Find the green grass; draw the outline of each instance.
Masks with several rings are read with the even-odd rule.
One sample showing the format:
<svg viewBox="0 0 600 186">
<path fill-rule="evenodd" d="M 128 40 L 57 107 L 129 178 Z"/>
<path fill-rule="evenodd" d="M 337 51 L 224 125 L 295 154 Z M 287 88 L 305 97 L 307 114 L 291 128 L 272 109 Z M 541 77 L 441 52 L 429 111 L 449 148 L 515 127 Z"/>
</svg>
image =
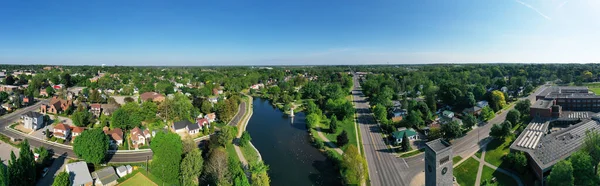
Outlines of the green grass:
<svg viewBox="0 0 600 186">
<path fill-rule="evenodd" d="M 596 94 L 596 95 L 600 95 L 600 87 L 589 87 L 589 91 L 590 90 Z"/>
<path fill-rule="evenodd" d="M 244 157 L 249 163 L 252 162 L 258 161 L 258 155 L 256 151 L 250 144 L 247 145 L 242 147 L 242 146 L 239 147 Z"/>
<path fill-rule="evenodd" d="M 423 147 L 422 149 L 415 150 L 408 152 L 404 153 L 399 157 L 411 157 L 421 153 L 424 152 L 425 149 Z"/>
<path fill-rule="evenodd" d="M 348 133 L 348 137 L 349 141 L 348 144 L 356 144 L 357 140 L 356 131 L 356 129 L 354 125 L 354 121 L 350 119 L 349 119 L 345 121 L 339 121 L 338 124 L 339 124 L 336 133 L 330 133 L 328 122 L 322 120 L 318 127 L 320 127 L 322 132 L 328 140 L 329 139 L 331 142 L 336 143 L 337 141 L 337 136 L 343 132 L 344 130 Z M 341 147 L 343 151 L 346 149 L 347 145 L 343 147 Z"/>
<path fill-rule="evenodd" d="M 496 182 L 491 185 L 517 185 L 517 182 L 511 177 L 501 172 L 495 170 L 487 166 L 484 166 L 482 172 L 481 179 L 481 183 L 483 183 L 487 181 L 487 183 L 491 183 L 493 177 L 497 178 L 496 179 Z"/>
<path fill-rule="evenodd" d="M 239 159 L 235 150 L 233 144 L 230 143 L 226 145 L 226 151 L 228 155 L 228 157 L 232 157 L 237 160 L 239 161 Z"/>
<path fill-rule="evenodd" d="M 454 176 L 456 177 L 457 181 L 460 185 L 470 186 L 475 185 L 477 170 L 478 172 L 479 162 L 473 158 L 468 159 L 453 170 Z"/>
<path fill-rule="evenodd" d="M 453 164 L 455 164 L 461 160 L 464 159 L 460 156 L 456 156 L 454 157 L 453 158 Z"/>
<path fill-rule="evenodd" d="M 494 139 L 487 145 L 486 152 L 485 161 L 495 166 L 500 167 L 503 161 L 503 157 L 507 155 L 510 151 L 509 147 L 513 140 L 513 137 L 506 137 L 503 142 L 501 139 Z"/>
<path fill-rule="evenodd" d="M 157 185 L 141 173 L 137 173 L 137 174 L 130 178 L 126 180 L 121 184 L 118 186 L 131 186 L 146 185 L 150 186 L 151 185 Z"/>
<path fill-rule="evenodd" d="M 475 154 L 476 157 L 481 158 L 482 153 L 480 149 L 479 152 L 478 150 Z"/>
</svg>

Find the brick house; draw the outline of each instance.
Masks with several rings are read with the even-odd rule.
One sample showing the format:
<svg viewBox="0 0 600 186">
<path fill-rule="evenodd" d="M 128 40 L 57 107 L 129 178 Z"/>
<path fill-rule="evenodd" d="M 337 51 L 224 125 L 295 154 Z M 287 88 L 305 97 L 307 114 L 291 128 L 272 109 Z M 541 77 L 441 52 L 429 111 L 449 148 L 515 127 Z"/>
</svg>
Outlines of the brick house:
<svg viewBox="0 0 600 186">
<path fill-rule="evenodd" d="M 40 111 L 45 114 L 48 113 L 56 114 L 61 113 L 65 111 L 70 107 L 72 106 L 73 102 L 70 100 L 66 100 L 59 98 L 56 96 L 54 96 L 50 101 L 48 105 L 44 104 L 41 105 Z"/>
<path fill-rule="evenodd" d="M 112 144 L 117 144 L 115 145 L 119 146 L 123 144 L 123 133 L 122 129 L 118 128 L 115 128 L 111 130 L 109 130 L 109 128 L 105 126 L 103 129 L 104 133 L 109 136 L 110 139 Z"/>
</svg>

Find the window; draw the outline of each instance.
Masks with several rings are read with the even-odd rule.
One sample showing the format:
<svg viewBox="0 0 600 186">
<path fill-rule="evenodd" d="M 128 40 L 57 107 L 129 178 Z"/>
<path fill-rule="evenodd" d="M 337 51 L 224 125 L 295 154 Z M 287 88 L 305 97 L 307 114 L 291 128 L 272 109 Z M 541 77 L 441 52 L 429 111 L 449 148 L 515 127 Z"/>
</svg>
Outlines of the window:
<svg viewBox="0 0 600 186">
<path fill-rule="evenodd" d="M 449 156 L 445 156 L 447 157 L 442 158 L 439 163 L 441 164 L 439 165 L 441 165 L 449 161 Z"/>
</svg>

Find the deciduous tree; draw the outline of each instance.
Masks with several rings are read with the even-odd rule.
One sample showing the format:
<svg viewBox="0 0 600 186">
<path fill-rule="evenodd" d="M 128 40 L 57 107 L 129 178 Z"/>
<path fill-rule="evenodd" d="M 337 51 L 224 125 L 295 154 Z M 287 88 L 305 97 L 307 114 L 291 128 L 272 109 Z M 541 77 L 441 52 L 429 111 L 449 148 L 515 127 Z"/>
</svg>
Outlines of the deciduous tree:
<svg viewBox="0 0 600 186">
<path fill-rule="evenodd" d="M 343 155 L 341 166 L 342 177 L 346 185 L 360 185 L 365 179 L 366 170 L 367 170 L 366 166 L 366 162 L 359 153 L 358 149 L 355 145 L 350 144 L 347 148 Z"/>
<path fill-rule="evenodd" d="M 463 125 L 466 129 L 470 129 L 478 123 L 476 122 L 478 122 L 476 117 L 472 114 L 466 114 L 464 118 L 462 119 Z"/>
<path fill-rule="evenodd" d="M 244 147 L 245 146 L 249 144 L 252 138 L 251 138 L 250 134 L 246 131 L 245 130 L 242 134 L 241 138 L 240 139 L 240 146 Z"/>
<path fill-rule="evenodd" d="M 516 109 L 512 109 L 507 113 L 506 120 L 511 122 L 511 124 L 515 124 L 516 125 L 518 123 L 521 116 L 519 112 L 520 111 L 514 110 Z"/>
<path fill-rule="evenodd" d="M 569 160 L 572 163 L 574 180 L 575 185 L 598 185 L 598 178 L 599 177 L 594 174 L 594 167 L 592 164 L 592 158 L 584 151 L 577 151 L 576 153 L 572 154 Z"/>
<path fill-rule="evenodd" d="M 108 136 L 104 134 L 104 132 L 100 129 L 89 129 L 91 130 L 86 130 L 80 135 L 75 138 L 73 145 L 73 151 L 78 157 L 83 159 L 87 162 L 95 164 L 98 164 L 104 161 L 107 152 L 109 147 L 109 141 Z"/>
<path fill-rule="evenodd" d="M 450 123 L 442 125 L 441 130 L 442 130 L 444 134 L 444 138 L 449 139 L 453 139 L 458 137 L 462 135 L 462 130 L 458 122 L 454 121 L 450 122 Z"/>
<path fill-rule="evenodd" d="M 573 168 L 571 163 L 567 160 L 561 160 L 554 165 L 551 171 L 549 176 L 547 177 L 547 181 L 550 186 L 573 186 L 574 184 Z"/>
<path fill-rule="evenodd" d="M 54 178 L 54 182 L 53 182 L 52 186 L 69 186 L 72 184 L 70 183 L 69 174 L 66 172 L 61 172 Z"/>
<path fill-rule="evenodd" d="M 202 172 L 203 165 L 204 161 L 202 157 L 201 151 L 197 148 L 196 148 L 186 154 L 181 163 L 181 175 L 182 183 L 184 183 L 184 185 L 198 185 L 199 181 L 198 179 Z"/>
<path fill-rule="evenodd" d="M 157 133 L 153 139 L 151 145 L 150 143 L 153 154 L 151 168 L 151 172 L 162 180 L 168 183 L 178 183 L 179 177 L 181 159 L 183 151 L 182 148 L 182 144 L 180 136 L 178 134 L 170 132 L 161 132 L 163 131 Z"/>
<path fill-rule="evenodd" d="M 204 177 L 205 182 L 211 185 L 229 185 L 227 177 L 229 175 L 227 155 L 224 148 L 219 147 L 210 151 L 210 155 L 209 153 L 208 159 L 205 165 L 204 172 L 205 172 Z"/>
</svg>

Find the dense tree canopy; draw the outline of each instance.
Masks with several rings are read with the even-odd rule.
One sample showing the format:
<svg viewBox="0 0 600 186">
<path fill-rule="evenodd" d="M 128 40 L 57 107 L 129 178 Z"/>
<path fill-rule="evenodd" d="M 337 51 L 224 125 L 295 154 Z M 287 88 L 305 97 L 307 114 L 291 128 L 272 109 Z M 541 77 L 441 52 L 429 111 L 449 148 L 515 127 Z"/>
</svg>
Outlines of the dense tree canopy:
<svg viewBox="0 0 600 186">
<path fill-rule="evenodd" d="M 82 134 L 76 137 L 73 144 L 73 151 L 78 157 L 83 159 L 87 162 L 91 163 L 96 164 L 103 162 L 109 147 L 109 141 L 108 136 L 104 134 L 104 132 L 100 129 L 88 129 L 90 130 L 85 130 Z"/>
<path fill-rule="evenodd" d="M 152 140 L 151 147 L 153 154 L 151 168 L 151 172 L 156 176 L 168 183 L 178 183 L 179 178 L 180 174 L 180 163 L 182 158 L 183 150 L 181 139 L 179 135 L 175 133 L 167 132 L 158 132 Z"/>
</svg>

